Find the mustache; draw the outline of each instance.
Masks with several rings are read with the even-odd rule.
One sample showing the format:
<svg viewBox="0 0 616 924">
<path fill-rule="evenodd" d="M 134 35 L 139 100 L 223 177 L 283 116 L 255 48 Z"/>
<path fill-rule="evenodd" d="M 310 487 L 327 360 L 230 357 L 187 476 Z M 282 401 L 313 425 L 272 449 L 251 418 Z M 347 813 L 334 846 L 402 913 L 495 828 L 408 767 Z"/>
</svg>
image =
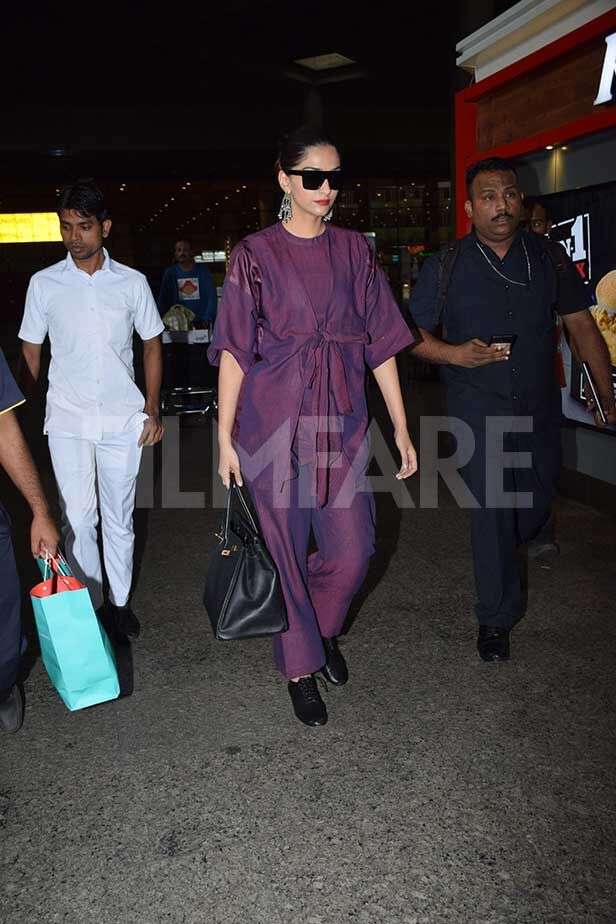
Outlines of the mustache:
<svg viewBox="0 0 616 924">
<path fill-rule="evenodd" d="M 501 218 L 505 217 L 509 218 L 513 218 L 513 214 L 506 212 L 502 212 L 504 213 L 500 213 L 491 220 L 495 221 Z"/>
</svg>

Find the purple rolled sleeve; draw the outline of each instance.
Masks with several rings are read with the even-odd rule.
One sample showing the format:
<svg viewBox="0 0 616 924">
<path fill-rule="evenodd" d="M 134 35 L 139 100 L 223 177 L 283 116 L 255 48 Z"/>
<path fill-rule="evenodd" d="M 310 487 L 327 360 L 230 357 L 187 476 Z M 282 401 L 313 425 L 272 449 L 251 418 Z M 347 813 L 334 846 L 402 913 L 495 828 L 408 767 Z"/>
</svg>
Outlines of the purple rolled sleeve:
<svg viewBox="0 0 616 924">
<path fill-rule="evenodd" d="M 254 275 L 254 265 L 244 245 L 241 243 L 233 250 L 219 305 L 212 342 L 208 350 L 208 360 L 213 365 L 219 366 L 221 353 L 225 350 L 232 354 L 245 375 L 253 364 L 256 356 L 257 332 L 256 319 L 257 315 L 258 297 Z"/>
<path fill-rule="evenodd" d="M 365 347 L 365 362 L 373 370 L 399 352 L 415 343 L 415 339 L 404 319 L 391 291 L 389 284 L 381 267 L 375 261 L 369 278 L 366 294 L 366 329 L 371 342 Z"/>
</svg>

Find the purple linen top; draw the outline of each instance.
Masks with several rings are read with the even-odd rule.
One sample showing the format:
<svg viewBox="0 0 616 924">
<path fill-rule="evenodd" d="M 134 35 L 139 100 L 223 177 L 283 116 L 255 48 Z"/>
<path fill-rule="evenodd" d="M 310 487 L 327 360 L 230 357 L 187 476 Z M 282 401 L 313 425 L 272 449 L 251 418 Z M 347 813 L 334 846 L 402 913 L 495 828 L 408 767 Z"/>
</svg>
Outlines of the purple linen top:
<svg viewBox="0 0 616 924">
<path fill-rule="evenodd" d="M 289 255 L 304 287 L 319 324 L 324 322 L 332 293 L 333 283 L 333 271 L 329 243 L 329 236 L 326 225 L 325 232 L 316 237 L 310 238 L 301 238 L 292 234 L 285 229 L 281 222 L 280 227 L 289 246 Z"/>
<path fill-rule="evenodd" d="M 365 365 L 375 368 L 414 342 L 371 247 L 361 233 L 329 225 L 323 236 L 323 252 L 332 269 L 330 293 L 324 312 L 314 308 L 304 282 L 305 274 L 297 269 L 292 255 L 296 243 L 280 223 L 246 237 L 234 248 L 218 309 L 213 340 L 207 354 L 211 363 L 218 366 L 223 349 L 231 353 L 245 373 L 237 409 L 233 436 L 238 450 L 252 456 L 274 437 L 277 452 L 290 457 L 307 388 L 314 388 L 314 405 L 326 430 L 317 432 L 317 452 L 344 453 L 352 463 L 361 447 L 369 424 L 365 391 Z M 320 505 L 327 503 L 327 478 L 316 479 Z"/>
</svg>

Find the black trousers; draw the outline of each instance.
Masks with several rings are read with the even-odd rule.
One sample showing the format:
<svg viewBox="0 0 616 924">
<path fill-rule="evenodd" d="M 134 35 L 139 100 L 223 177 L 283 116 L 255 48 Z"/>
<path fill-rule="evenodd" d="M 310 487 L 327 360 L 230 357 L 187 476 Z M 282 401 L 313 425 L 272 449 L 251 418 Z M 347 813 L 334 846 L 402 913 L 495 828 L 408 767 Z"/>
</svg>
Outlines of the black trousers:
<svg viewBox="0 0 616 924">
<path fill-rule="evenodd" d="M 560 427 L 549 427 L 539 434 L 506 434 L 503 447 L 506 452 L 527 453 L 531 464 L 523 468 L 503 469 L 502 476 L 494 477 L 494 466 L 499 464 L 486 448 L 485 433 L 475 432 L 476 447 L 473 457 L 462 473 L 479 506 L 471 512 L 471 539 L 477 598 L 475 610 L 479 624 L 509 629 L 523 616 L 523 597 L 518 547 L 533 539 L 549 519 L 560 467 Z M 497 481 L 503 492 L 517 495 L 517 499 L 510 498 L 507 503 L 491 489 Z"/>
<path fill-rule="evenodd" d="M 9 516 L 0 504 L 0 693 L 10 689 L 16 682 L 22 648 L 22 638 L 20 612 L 21 606 L 21 598 L 19 582 L 13 550 Z"/>
</svg>

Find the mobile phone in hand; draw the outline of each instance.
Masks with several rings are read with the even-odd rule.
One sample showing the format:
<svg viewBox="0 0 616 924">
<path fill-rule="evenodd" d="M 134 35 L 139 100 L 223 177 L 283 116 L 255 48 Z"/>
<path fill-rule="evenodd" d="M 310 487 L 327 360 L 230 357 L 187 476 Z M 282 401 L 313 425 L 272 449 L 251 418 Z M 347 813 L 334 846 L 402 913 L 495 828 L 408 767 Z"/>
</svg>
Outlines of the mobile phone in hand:
<svg viewBox="0 0 616 924">
<path fill-rule="evenodd" d="M 504 334 L 500 335 L 493 335 L 490 339 L 488 345 L 491 346 L 496 346 L 500 349 L 504 349 L 508 347 L 511 349 L 517 338 L 517 334 Z"/>
<path fill-rule="evenodd" d="M 585 396 L 591 398 L 594 406 L 594 410 L 596 410 L 603 424 L 607 424 L 607 416 L 601 403 L 597 389 L 591 371 L 589 364 L 584 360 L 581 365 L 582 374 L 584 386 L 584 392 L 590 392 Z"/>
</svg>

